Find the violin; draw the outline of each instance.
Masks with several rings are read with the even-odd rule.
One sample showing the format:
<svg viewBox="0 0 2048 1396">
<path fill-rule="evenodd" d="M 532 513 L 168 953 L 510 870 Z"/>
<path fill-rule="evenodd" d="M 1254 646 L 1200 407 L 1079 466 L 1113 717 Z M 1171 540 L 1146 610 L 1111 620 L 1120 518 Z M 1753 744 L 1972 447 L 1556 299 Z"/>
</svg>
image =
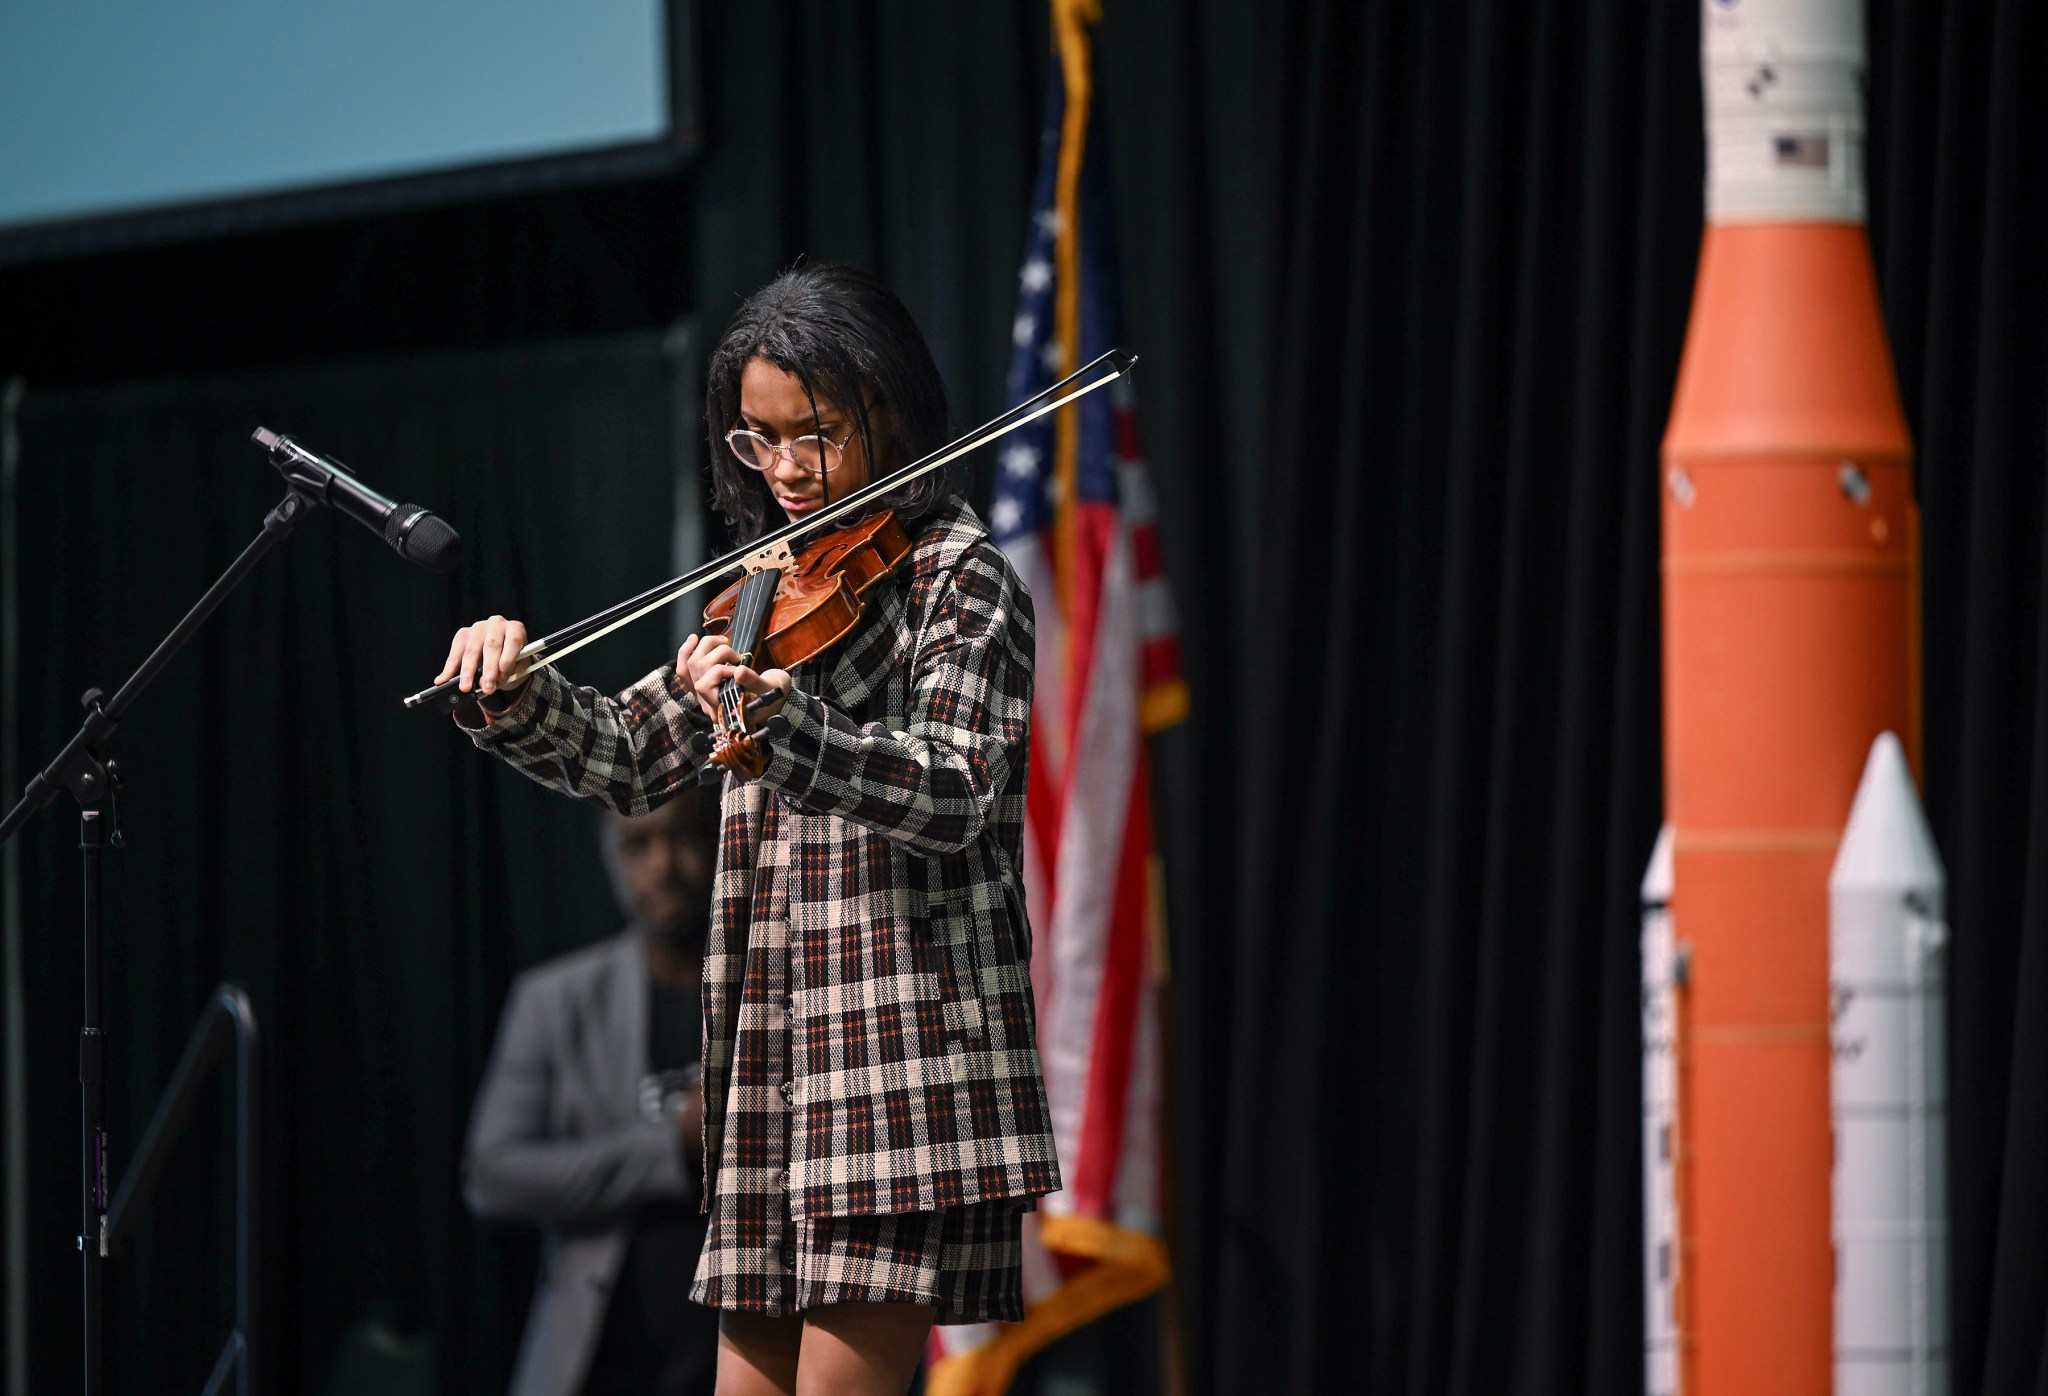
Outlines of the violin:
<svg viewBox="0 0 2048 1396">
<path fill-rule="evenodd" d="M 705 632 L 724 636 L 747 667 L 790 669 L 823 653 L 853 631 L 862 615 L 862 596 L 909 555 L 912 541 L 892 512 L 886 511 L 814 540 L 793 556 L 778 556 L 775 565 L 751 566 L 748 575 L 722 592 L 704 609 Z M 774 695 L 752 695 L 729 678 L 720 689 L 720 715 L 709 754 L 710 764 L 751 780 L 759 777 L 768 762 L 757 732 L 749 727 L 745 706 L 752 700 L 773 701 Z"/>
<path fill-rule="evenodd" d="M 859 596 L 909 552 L 909 540 L 892 514 L 870 512 L 891 491 L 1129 374 L 1137 356 L 1115 348 L 954 441 L 775 530 L 749 545 L 522 647 L 514 677 L 518 680 L 706 585 L 738 575 L 740 579 L 707 608 L 707 624 L 715 612 L 724 617 L 728 642 L 744 656 L 762 652 L 772 667 L 786 668 L 820 654 L 853 629 L 859 618 Z M 716 765 L 757 776 L 767 760 L 745 720 L 748 696 L 729 683 L 722 692 L 719 734 L 731 747 L 731 762 Z M 471 696 L 460 690 L 458 676 L 406 697 L 404 706 L 451 712 Z M 814 538 L 826 524 L 851 516 L 863 521 Z M 730 595 L 729 613 L 718 611 Z"/>
</svg>

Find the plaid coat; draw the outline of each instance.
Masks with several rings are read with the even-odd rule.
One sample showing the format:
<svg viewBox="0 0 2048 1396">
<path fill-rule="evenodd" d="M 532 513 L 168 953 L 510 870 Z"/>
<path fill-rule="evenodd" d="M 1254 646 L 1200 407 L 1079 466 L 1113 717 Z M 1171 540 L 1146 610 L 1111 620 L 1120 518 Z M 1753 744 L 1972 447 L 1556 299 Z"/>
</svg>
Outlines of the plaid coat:
<svg viewBox="0 0 2048 1396">
<path fill-rule="evenodd" d="M 798 669 L 782 713 L 790 726 L 758 783 L 726 778 L 704 984 L 707 1183 L 716 1188 L 730 1082 L 768 1086 L 734 1056 L 753 878 L 767 801 L 788 851 L 792 1061 L 789 1201 L 795 1217 L 920 1211 L 1048 1193 L 1061 1185 L 1036 1042 L 1029 968 L 1030 938 L 1021 874 L 1035 630 L 1029 594 L 972 509 L 954 499 L 921 529 L 907 563 L 869 592 L 861 626 L 840 646 Z M 635 815 L 664 802 L 695 769 L 681 745 L 707 724 L 686 682 L 668 665 L 613 698 L 571 685 L 551 667 L 538 672 L 511 707 L 472 738 L 536 781 Z"/>
</svg>

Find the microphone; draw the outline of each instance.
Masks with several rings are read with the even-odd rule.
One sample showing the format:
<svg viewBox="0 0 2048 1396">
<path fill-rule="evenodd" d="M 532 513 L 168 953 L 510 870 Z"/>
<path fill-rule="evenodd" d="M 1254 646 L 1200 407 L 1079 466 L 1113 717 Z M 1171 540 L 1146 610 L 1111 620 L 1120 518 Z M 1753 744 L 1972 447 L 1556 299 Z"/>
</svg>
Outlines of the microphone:
<svg viewBox="0 0 2048 1396">
<path fill-rule="evenodd" d="M 419 505 L 396 503 L 365 485 L 342 463 L 309 451 L 291 439 L 259 426 L 251 436 L 294 488 L 336 508 L 379 533 L 400 556 L 431 571 L 448 573 L 460 562 L 462 539 L 448 524 Z"/>
</svg>

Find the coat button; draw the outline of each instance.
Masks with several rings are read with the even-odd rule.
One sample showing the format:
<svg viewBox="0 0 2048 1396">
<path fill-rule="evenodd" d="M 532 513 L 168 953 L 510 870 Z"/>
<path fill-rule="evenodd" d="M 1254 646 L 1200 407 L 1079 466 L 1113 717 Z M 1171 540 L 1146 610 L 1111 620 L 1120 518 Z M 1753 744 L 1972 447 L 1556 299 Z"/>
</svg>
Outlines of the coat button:
<svg viewBox="0 0 2048 1396">
<path fill-rule="evenodd" d="M 779 1087 L 780 1094 L 786 1106 L 793 1103 L 793 1085 L 792 1081 L 784 1080 Z"/>
</svg>

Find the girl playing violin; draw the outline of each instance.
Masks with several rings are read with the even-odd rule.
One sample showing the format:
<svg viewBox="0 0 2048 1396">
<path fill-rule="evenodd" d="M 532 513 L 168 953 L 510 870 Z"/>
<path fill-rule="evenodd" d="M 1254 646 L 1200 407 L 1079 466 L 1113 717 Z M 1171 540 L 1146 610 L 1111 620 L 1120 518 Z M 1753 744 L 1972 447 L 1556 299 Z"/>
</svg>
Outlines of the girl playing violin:
<svg viewBox="0 0 2048 1396">
<path fill-rule="evenodd" d="M 885 498 L 915 541 L 904 564 L 869 591 L 858 627 L 835 648 L 790 670 L 755 671 L 719 636 L 691 636 L 669 664 L 613 698 L 571 684 L 550 667 L 524 677 L 516 664 L 526 627 L 495 615 L 457 632 L 441 675 L 478 699 L 456 713 L 476 743 L 536 780 L 630 815 L 648 811 L 697 779 L 697 756 L 729 679 L 750 694 L 748 721 L 779 714 L 758 781 L 725 777 L 713 907 L 704 963 L 704 1158 L 709 1229 L 691 1294 L 721 1312 L 720 1396 L 775 1392 L 900 1393 L 908 1387 L 931 1324 L 1020 1319 L 1021 1214 L 1060 1183 L 1036 1045 L 1021 867 L 1034 650 L 1031 598 L 976 514 L 934 473 Z M 715 502 L 743 539 L 757 538 L 941 445 L 945 394 L 930 353 L 904 306 L 878 279 L 848 266 L 810 265 L 786 273 L 743 304 L 711 359 L 706 399 Z"/>
</svg>

